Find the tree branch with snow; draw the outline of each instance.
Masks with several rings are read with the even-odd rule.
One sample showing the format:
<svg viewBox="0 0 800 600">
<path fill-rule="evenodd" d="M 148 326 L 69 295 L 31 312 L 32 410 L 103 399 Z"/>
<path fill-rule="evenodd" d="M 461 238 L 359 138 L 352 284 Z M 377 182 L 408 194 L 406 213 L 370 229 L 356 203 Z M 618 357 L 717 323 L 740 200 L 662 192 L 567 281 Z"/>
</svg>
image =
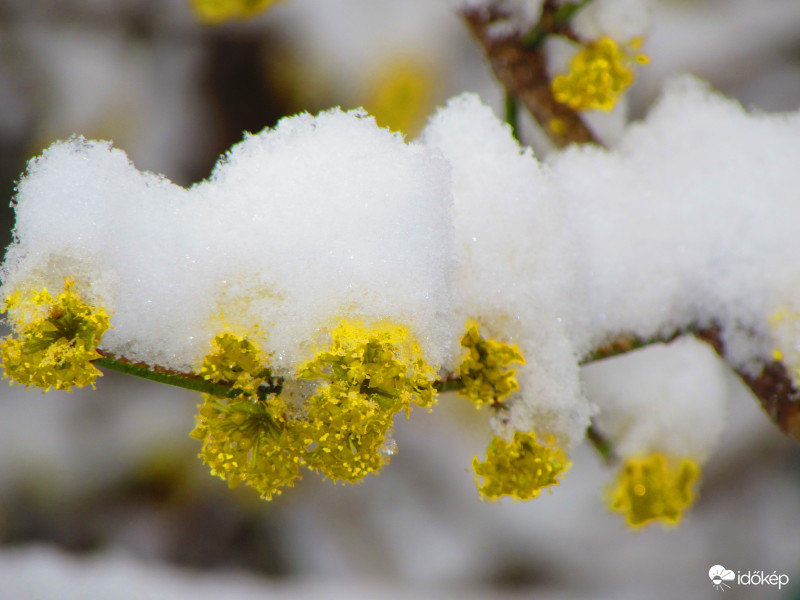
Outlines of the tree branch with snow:
<svg viewBox="0 0 800 600">
<path fill-rule="evenodd" d="M 334 110 L 285 118 L 275 128 L 247 136 L 220 160 L 210 178 L 186 189 L 137 168 L 112 144 L 76 138 L 54 144 L 30 163 L 15 196 L 16 235 L 0 270 L 5 315 L 14 332 L 0 346 L 6 376 L 25 386 L 61 389 L 94 384 L 101 367 L 203 392 L 192 436 L 201 442 L 200 458 L 231 486 L 244 483 L 269 500 L 309 471 L 346 484 L 382 470 L 397 449 L 392 434 L 396 414 L 434 406 L 439 394 L 454 390 L 488 415 L 493 431 L 484 459 L 472 460 L 479 492 L 485 499 L 532 499 L 561 480 L 576 447 L 586 439 L 620 467 L 609 500 L 631 526 L 677 522 L 693 500 L 696 482 L 717 441 L 727 390 L 706 381 L 667 395 L 648 389 L 645 367 L 623 374 L 594 397 L 586 397 L 586 380 L 599 377 L 590 363 L 665 342 L 683 346 L 693 362 L 715 369 L 712 347 L 747 383 L 782 430 L 797 438 L 798 311 L 795 223 L 800 217 L 792 180 L 800 154 L 799 115 L 752 115 L 691 77 L 673 80 L 644 122 L 628 125 L 610 150 L 600 146 L 591 125 L 597 114 L 624 109 L 624 94 L 632 79 L 647 6 L 633 0 L 596 0 L 568 5 L 546 2 L 534 20 L 520 16 L 518 2 L 474 4 L 462 12 L 510 97 L 518 98 L 562 149 L 538 160 L 475 95 L 456 96 L 434 114 L 417 140 L 379 127 L 366 112 Z M 638 376 L 645 381 L 634 394 L 615 385 Z M 693 334 L 710 347 L 695 347 L 682 334 Z M 680 361 L 663 352 L 668 367 L 682 370 Z M 551 52 L 563 54 L 561 72 Z"/>
</svg>

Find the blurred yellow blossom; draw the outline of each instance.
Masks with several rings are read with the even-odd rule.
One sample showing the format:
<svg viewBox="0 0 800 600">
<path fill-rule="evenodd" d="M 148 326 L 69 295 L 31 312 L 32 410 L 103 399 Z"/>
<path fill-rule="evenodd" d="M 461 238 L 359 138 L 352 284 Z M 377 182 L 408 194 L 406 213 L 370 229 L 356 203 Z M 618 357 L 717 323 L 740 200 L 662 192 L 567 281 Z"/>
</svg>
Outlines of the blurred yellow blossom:
<svg viewBox="0 0 800 600">
<path fill-rule="evenodd" d="M 700 469 L 695 461 L 688 459 L 669 459 L 661 454 L 656 453 L 648 456 L 628 458 L 618 476 L 615 487 L 611 490 L 610 501 L 612 510 L 624 514 L 627 522 L 631 527 L 640 527 L 657 520 L 670 524 L 677 524 L 682 517 L 684 511 L 692 505 L 694 498 L 692 487 L 699 477 Z"/>
<path fill-rule="evenodd" d="M 496 500 L 503 496 L 510 496 L 518 500 L 529 500 L 537 497 L 543 487 L 559 484 L 558 476 L 569 468 L 570 464 L 563 452 L 556 444 L 543 445 L 538 442 L 535 433 L 516 431 L 510 443 L 498 436 L 494 436 L 488 448 L 485 462 L 480 462 L 476 456 L 471 464 L 477 476 L 483 478 L 483 484 L 478 483 L 479 492 L 485 499 Z"/>
<path fill-rule="evenodd" d="M 633 82 L 635 78 L 633 63 L 645 64 L 649 61 L 648 56 L 641 54 L 632 55 L 626 47 L 620 45 L 614 40 L 608 37 L 604 37 L 583 47 L 573 58 L 570 64 L 568 73 L 556 76 L 552 82 L 553 95 L 557 101 L 568 106 L 574 110 L 598 109 L 608 111 L 613 109 L 620 96 Z M 630 48 L 637 49 L 642 42 L 637 39 L 630 43 Z"/>
<path fill-rule="evenodd" d="M 93 384 L 101 372 L 90 363 L 101 356 L 96 349 L 103 335 L 109 326 L 109 316 L 103 308 L 87 305 L 75 291 L 73 279 L 65 278 L 63 292 L 54 298 L 47 289 L 18 291 L 7 297 L 0 312 L 7 313 L 14 332 L 0 343 L 0 353 L 6 377 L 17 383 L 41 388 L 45 391 L 50 389 L 69 390 L 74 386 L 81 387 Z"/>
</svg>

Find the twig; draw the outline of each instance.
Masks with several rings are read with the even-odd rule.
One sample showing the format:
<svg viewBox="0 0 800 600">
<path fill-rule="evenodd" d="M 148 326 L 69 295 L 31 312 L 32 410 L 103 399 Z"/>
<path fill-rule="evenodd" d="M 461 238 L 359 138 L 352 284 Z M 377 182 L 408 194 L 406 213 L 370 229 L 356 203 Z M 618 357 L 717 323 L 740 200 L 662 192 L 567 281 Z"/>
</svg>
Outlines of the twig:
<svg viewBox="0 0 800 600">
<path fill-rule="evenodd" d="M 561 35 L 577 42 L 577 37 L 569 26 L 570 21 L 578 11 L 592 0 L 581 0 L 575 3 L 557 4 L 552 0 L 546 0 L 543 6 L 541 20 L 521 39 L 527 49 L 535 50 L 542 44 L 548 35 Z"/>
<path fill-rule="evenodd" d="M 752 391 L 771 420 L 786 434 L 800 443 L 800 391 L 795 386 L 786 368 L 781 362 L 773 361 L 764 365 L 759 375 L 753 376 L 740 369 L 733 369 Z M 92 362 L 97 366 L 157 382 L 227 398 L 234 398 L 242 393 L 231 384 L 210 382 L 195 374 L 179 372 L 143 363 L 137 363 L 104 352 L 102 357 Z M 716 326 L 702 327 L 691 325 L 666 335 L 644 338 L 631 335 L 622 335 L 603 345 L 579 362 L 584 365 L 659 343 L 670 343 L 680 336 L 690 334 L 710 345 L 723 360 L 729 363 L 720 329 Z M 604 460 L 611 465 L 617 460 L 612 444 L 592 422 L 587 431 L 587 437 Z M 463 389 L 462 379 L 454 375 L 446 375 L 432 385 L 440 393 Z M 282 391 L 283 380 L 276 379 L 258 389 L 258 397 L 262 399 Z"/>
<path fill-rule="evenodd" d="M 512 134 L 517 141 L 520 142 L 519 128 L 518 123 L 518 114 L 519 108 L 517 99 L 515 95 L 506 92 L 505 99 L 505 121 L 511 128 Z"/>
<path fill-rule="evenodd" d="M 557 102 L 552 94 L 546 66 L 546 58 L 543 46 L 537 43 L 533 48 L 527 47 L 522 35 L 515 32 L 500 33 L 492 30 L 492 25 L 506 17 L 494 7 L 474 7 L 463 9 L 462 15 L 472 33 L 482 47 L 496 76 L 508 94 L 516 97 L 540 125 L 557 147 L 564 147 L 572 143 L 591 143 L 602 145 L 577 113 L 564 104 Z"/>
<path fill-rule="evenodd" d="M 184 373 L 138 362 L 133 362 L 121 357 L 101 352 L 102 357 L 93 361 L 95 366 L 113 370 L 152 381 L 221 397 L 234 398 L 241 394 L 241 390 L 225 383 L 214 383 L 194 374 Z M 280 393 L 283 381 L 279 379 L 258 388 L 258 397 L 265 400 L 268 395 Z"/>
<path fill-rule="evenodd" d="M 779 429 L 796 441 L 800 442 L 800 391 L 796 388 L 792 379 L 784 364 L 778 361 L 772 361 L 764 365 L 761 371 L 757 376 L 753 376 L 740 369 L 734 369 L 738 375 L 760 401 L 762 407 Z M 696 333 L 696 337 L 710 344 L 720 357 L 727 360 L 725 346 L 718 328 L 707 328 Z"/>
<path fill-rule="evenodd" d="M 800 443 L 800 394 L 784 364 L 778 361 L 771 361 L 763 366 L 761 371 L 756 377 L 736 367 L 732 368 L 758 399 L 763 409 L 780 430 Z M 719 326 L 701 327 L 691 325 L 667 335 L 645 339 L 630 335 L 623 335 L 600 347 L 581 361 L 582 365 L 618 355 L 656 343 L 669 343 L 682 335 L 693 335 L 698 339 L 709 344 L 722 359 L 731 364 L 727 356 L 725 346 Z"/>
<path fill-rule="evenodd" d="M 587 438 L 606 464 L 606 465 L 611 466 L 619 462 L 619 458 L 616 453 L 612 442 L 602 434 L 593 420 L 592 420 L 586 432 Z"/>
</svg>

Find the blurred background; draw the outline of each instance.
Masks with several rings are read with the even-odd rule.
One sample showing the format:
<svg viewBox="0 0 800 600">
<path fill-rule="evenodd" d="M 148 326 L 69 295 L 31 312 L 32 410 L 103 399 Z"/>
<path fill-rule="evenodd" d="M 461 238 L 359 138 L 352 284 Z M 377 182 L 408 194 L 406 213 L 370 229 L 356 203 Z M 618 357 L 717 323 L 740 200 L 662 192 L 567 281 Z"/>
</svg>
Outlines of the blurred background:
<svg viewBox="0 0 800 600">
<path fill-rule="evenodd" d="M 754 399 L 731 375 L 729 416 L 718 449 L 706 466 L 698 503 L 678 529 L 650 528 L 633 533 L 604 506 L 603 491 L 613 476 L 589 446 L 579 449 L 561 487 L 529 503 L 479 501 L 470 466 L 473 455 L 483 454 L 490 435 L 485 415 L 446 395 L 432 413 L 418 412 L 395 425 L 399 452 L 379 477 L 370 476 L 358 486 L 334 486 L 311 475 L 270 503 L 246 489 L 230 490 L 195 458 L 200 444 L 189 437 L 198 395 L 108 373 L 95 390 L 43 394 L 0 385 L 0 598 L 303 598 L 569 598 L 715 597 L 707 572 L 716 563 L 734 570 L 789 574 L 788 588 L 733 586 L 726 598 L 800 598 L 800 449 L 770 424 Z M 480 53 L 448 0 L 284 0 L 252 20 L 209 27 L 198 22 L 185 0 L 0 0 L 0 243 L 12 241 L 14 185 L 30 159 L 54 141 L 75 134 L 115 141 L 139 168 L 159 173 L 184 186 L 208 177 L 217 158 L 248 131 L 256 132 L 295 112 L 364 106 L 384 124 L 414 137 L 438 104 L 461 91 L 475 91 L 499 112 L 503 97 Z M 669 75 L 690 71 L 753 110 L 780 111 L 800 108 L 800 3 L 796 0 L 660 0 L 655 3 L 654 27 L 643 48 L 651 58 L 630 95 L 631 116 L 642 117 Z M 547 152 L 528 122 L 522 134 L 541 156 Z M 696 374 L 664 372 L 665 381 Z"/>
</svg>

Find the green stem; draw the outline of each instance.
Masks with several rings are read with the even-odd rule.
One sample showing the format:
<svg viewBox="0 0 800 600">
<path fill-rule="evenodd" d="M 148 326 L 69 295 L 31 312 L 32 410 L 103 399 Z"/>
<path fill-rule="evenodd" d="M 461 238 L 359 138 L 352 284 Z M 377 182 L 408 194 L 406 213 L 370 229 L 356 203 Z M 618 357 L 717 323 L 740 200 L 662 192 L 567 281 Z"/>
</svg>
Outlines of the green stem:
<svg viewBox="0 0 800 600">
<path fill-rule="evenodd" d="M 574 15 L 592 0 L 579 0 L 578 2 L 563 4 L 550 11 L 543 11 L 543 17 L 522 39 L 522 43 L 524 47 L 530 50 L 534 50 L 538 49 L 548 35 L 555 34 L 566 34 L 565 29 Z"/>
<path fill-rule="evenodd" d="M 518 99 L 513 93 L 506 91 L 505 96 L 505 122 L 511 127 L 512 133 L 517 142 L 520 142 L 518 116 L 519 112 Z"/>
<path fill-rule="evenodd" d="M 93 361 L 93 365 L 160 383 L 221 397 L 234 398 L 240 395 L 242 391 L 229 384 L 211 382 L 204 379 L 200 376 L 172 371 L 157 367 L 153 367 L 144 363 L 135 363 L 110 355 L 105 355 Z M 271 394 L 280 393 L 282 386 L 282 382 L 278 381 L 268 385 L 261 386 L 258 391 L 258 398 L 264 399 Z"/>
<path fill-rule="evenodd" d="M 587 438 L 606 464 L 610 466 L 618 462 L 619 459 L 614 450 L 613 443 L 599 431 L 593 420 L 586 432 Z"/>
<path fill-rule="evenodd" d="M 96 366 L 156 382 L 225 398 L 235 398 L 241 394 L 241 390 L 225 383 L 214 383 L 194 374 L 177 372 L 143 363 L 135 363 L 108 353 L 93 361 Z M 622 336 L 596 350 L 584 359 L 580 364 L 586 364 L 628 352 L 652 344 L 669 342 L 684 333 L 695 332 L 697 328 L 691 327 L 686 330 L 676 332 L 667 337 L 644 339 L 633 336 Z M 600 433 L 593 422 L 587 430 L 587 438 L 607 464 L 613 464 L 617 460 L 612 443 Z M 464 386 L 460 378 L 452 375 L 443 377 L 432 385 L 440 393 L 462 390 Z M 258 391 L 258 398 L 265 400 L 269 394 L 281 393 L 282 381 L 278 380 L 268 385 L 262 385 Z"/>
<path fill-rule="evenodd" d="M 594 350 L 580 361 L 581 366 L 630 352 L 648 346 L 658 344 L 666 344 L 670 343 L 682 335 L 692 334 L 697 335 L 700 330 L 693 325 L 683 329 L 677 330 L 666 336 L 655 336 L 648 338 L 642 338 L 637 336 L 626 334 L 620 336 Z"/>
<path fill-rule="evenodd" d="M 452 391 L 458 391 L 464 387 L 463 382 L 459 378 L 451 377 L 447 377 L 438 381 L 434 382 L 433 387 L 440 393 L 444 393 Z"/>
</svg>

